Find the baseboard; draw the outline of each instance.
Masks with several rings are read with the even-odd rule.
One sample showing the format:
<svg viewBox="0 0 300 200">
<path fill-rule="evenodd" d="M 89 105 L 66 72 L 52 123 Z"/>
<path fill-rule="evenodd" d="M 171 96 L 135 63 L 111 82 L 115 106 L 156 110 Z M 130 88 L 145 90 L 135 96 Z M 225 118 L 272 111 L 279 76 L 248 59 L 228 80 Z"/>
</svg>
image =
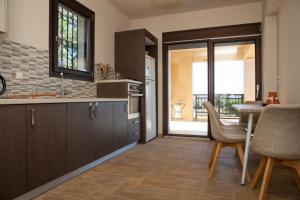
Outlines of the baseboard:
<svg viewBox="0 0 300 200">
<path fill-rule="evenodd" d="M 15 200 L 28 200 L 33 198 L 41 194 L 46 192 L 51 189 L 71 179 L 72 178 L 77 176 L 84 172 L 85 172 L 108 160 L 109 160 L 127 151 L 137 145 L 137 142 L 130 144 L 99 159 L 67 174 L 62 176 L 43 185 L 35 189 L 16 198 Z"/>
</svg>

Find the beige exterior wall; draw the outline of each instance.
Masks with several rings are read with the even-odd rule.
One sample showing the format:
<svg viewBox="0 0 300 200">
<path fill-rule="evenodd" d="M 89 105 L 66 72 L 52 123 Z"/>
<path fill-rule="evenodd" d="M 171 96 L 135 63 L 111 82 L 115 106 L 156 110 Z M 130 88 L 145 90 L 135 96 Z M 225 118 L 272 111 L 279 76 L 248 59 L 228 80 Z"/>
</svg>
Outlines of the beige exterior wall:
<svg viewBox="0 0 300 200">
<path fill-rule="evenodd" d="M 193 61 L 192 52 L 173 52 L 175 53 L 170 53 L 171 57 L 170 71 L 171 87 L 170 86 L 171 92 L 171 96 L 170 101 L 171 99 L 171 105 L 174 103 L 184 103 L 185 105 L 182 114 L 182 118 L 187 121 L 192 121 L 192 111 L 193 107 L 192 102 L 192 65 Z"/>
<path fill-rule="evenodd" d="M 255 58 L 244 59 L 244 101 L 255 101 Z"/>
</svg>

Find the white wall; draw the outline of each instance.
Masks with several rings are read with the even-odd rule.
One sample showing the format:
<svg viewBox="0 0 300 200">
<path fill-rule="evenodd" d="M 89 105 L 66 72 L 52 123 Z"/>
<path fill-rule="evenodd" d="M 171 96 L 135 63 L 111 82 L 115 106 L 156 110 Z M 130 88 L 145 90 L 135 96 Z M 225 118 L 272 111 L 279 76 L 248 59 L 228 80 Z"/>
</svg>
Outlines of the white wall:
<svg viewBox="0 0 300 200">
<path fill-rule="evenodd" d="M 300 94 L 299 90 L 300 82 L 300 38 L 299 40 L 300 32 L 300 0 L 286 0 L 282 6 L 278 14 L 278 31 L 279 53 L 279 76 L 281 80 L 279 82 L 279 92 L 280 98 L 283 103 L 296 103 L 300 104 Z"/>
<path fill-rule="evenodd" d="M 263 51 L 262 60 L 263 66 L 262 70 L 263 80 L 263 99 L 266 99 L 268 95 L 268 92 L 274 91 L 278 91 L 278 84 L 277 80 L 278 76 L 278 36 L 277 31 L 278 33 L 278 19 L 277 15 L 271 14 L 273 15 L 266 16 L 264 17 L 263 28 L 263 40 L 262 47 Z"/>
<path fill-rule="evenodd" d="M 44 50 L 48 50 L 49 37 L 48 39 L 49 31 L 49 0 L 8 0 L 8 34 L 1 34 L 0 37 L 16 42 L 36 47 Z M 114 32 L 130 29 L 130 19 L 113 6 L 108 0 L 78 0 L 96 13 L 95 51 L 95 58 L 96 62 L 110 63 L 114 67 Z"/>
<path fill-rule="evenodd" d="M 134 20 L 132 22 L 132 29 L 141 28 L 145 28 L 155 35 L 159 40 L 159 68 L 158 72 L 159 102 L 159 116 L 158 123 L 159 133 L 162 134 L 162 39 L 162 32 L 174 31 L 181 30 L 199 28 L 211 27 L 229 25 L 249 23 L 258 22 L 262 21 L 262 3 L 252 3 L 254 4 L 249 4 L 219 8 L 176 14 L 154 17 L 147 18 Z"/>
</svg>

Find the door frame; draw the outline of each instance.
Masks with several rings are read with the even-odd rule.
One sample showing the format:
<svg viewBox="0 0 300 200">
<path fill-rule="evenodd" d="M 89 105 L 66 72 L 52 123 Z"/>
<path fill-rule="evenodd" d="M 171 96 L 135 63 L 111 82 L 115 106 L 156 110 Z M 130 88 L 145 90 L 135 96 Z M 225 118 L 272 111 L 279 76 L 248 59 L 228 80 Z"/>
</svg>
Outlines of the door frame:
<svg viewBox="0 0 300 200">
<path fill-rule="evenodd" d="M 163 106 L 163 136 L 176 136 L 193 137 L 208 138 L 212 139 L 210 123 L 208 118 L 208 135 L 206 136 L 185 135 L 175 134 L 170 134 L 169 131 L 169 64 L 168 47 L 169 45 L 184 44 L 188 44 L 205 42 L 207 43 L 208 59 L 208 100 L 214 104 L 214 48 L 215 44 L 220 43 L 248 41 L 255 41 L 255 81 L 260 87 L 257 100 L 262 100 L 262 69 L 261 62 L 262 64 L 261 37 L 261 23 L 252 23 L 250 24 L 246 24 L 227 26 L 208 28 L 187 30 L 181 31 L 169 32 L 163 33 L 162 48 L 162 65 L 163 77 L 163 100 L 162 98 Z"/>
</svg>

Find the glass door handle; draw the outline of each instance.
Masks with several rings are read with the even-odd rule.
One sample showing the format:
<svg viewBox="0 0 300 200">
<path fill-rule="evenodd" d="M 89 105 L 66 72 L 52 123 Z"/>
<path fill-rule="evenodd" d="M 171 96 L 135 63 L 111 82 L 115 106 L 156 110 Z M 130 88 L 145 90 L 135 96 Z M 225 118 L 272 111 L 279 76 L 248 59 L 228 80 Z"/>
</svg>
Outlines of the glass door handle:
<svg viewBox="0 0 300 200">
<path fill-rule="evenodd" d="M 256 86 L 256 98 L 259 98 L 260 85 L 258 83 Z"/>
</svg>

